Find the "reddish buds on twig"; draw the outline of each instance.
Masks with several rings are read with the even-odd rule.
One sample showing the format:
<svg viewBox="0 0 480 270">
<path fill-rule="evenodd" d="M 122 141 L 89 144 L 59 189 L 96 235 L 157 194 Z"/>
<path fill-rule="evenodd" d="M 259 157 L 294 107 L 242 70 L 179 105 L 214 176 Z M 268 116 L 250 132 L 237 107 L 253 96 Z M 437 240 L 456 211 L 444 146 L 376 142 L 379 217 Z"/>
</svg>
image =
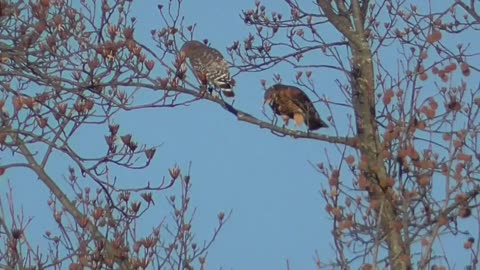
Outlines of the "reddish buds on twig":
<svg viewBox="0 0 480 270">
<path fill-rule="evenodd" d="M 18 96 L 14 96 L 12 99 L 13 107 L 15 111 L 18 111 L 23 107 L 22 98 Z"/>
<path fill-rule="evenodd" d="M 175 168 L 169 169 L 169 171 L 170 175 L 172 179 L 172 180 L 176 180 L 179 176 L 181 172 L 179 168 L 177 167 L 173 167 Z"/>
<path fill-rule="evenodd" d="M 141 204 L 141 202 L 132 202 L 131 206 L 131 210 L 135 213 L 136 213 L 140 210 Z"/>
<path fill-rule="evenodd" d="M 121 136 L 121 138 L 122 142 L 126 145 L 129 145 L 131 142 L 132 135 L 130 134 L 126 134 L 128 135 Z"/>
<path fill-rule="evenodd" d="M 148 160 L 154 159 L 153 158 L 155 154 L 156 150 L 155 148 L 153 148 L 145 150 L 145 155 Z"/>
<path fill-rule="evenodd" d="M 153 198 L 152 197 L 152 193 L 150 192 L 146 193 L 142 193 L 141 196 L 150 206 L 151 203 L 154 204 Z"/>
<path fill-rule="evenodd" d="M 224 212 L 220 212 L 218 215 L 218 218 L 221 223 L 223 221 L 225 216 Z"/>
<path fill-rule="evenodd" d="M 155 64 L 153 60 L 147 60 L 146 62 L 145 60 L 145 65 L 148 70 L 150 71 L 154 68 L 154 64 Z"/>
<path fill-rule="evenodd" d="M 110 124 L 109 126 L 109 130 L 111 134 L 111 135 L 115 136 L 118 132 L 119 128 L 119 125 L 117 124 Z"/>
</svg>

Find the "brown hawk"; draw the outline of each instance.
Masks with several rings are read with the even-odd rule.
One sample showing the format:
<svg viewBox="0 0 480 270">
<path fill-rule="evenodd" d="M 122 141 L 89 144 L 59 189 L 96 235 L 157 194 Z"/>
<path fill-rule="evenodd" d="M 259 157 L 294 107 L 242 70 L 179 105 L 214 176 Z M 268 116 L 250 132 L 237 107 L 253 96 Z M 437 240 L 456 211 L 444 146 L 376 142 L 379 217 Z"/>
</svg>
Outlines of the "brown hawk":
<svg viewBox="0 0 480 270">
<path fill-rule="evenodd" d="M 234 97 L 233 87 L 234 85 L 234 81 L 230 76 L 229 65 L 222 55 L 219 51 L 204 44 L 203 42 L 194 40 L 185 42 L 180 51 L 181 54 L 186 58 L 188 58 L 197 79 L 203 83 L 208 83 L 219 89 L 228 97 Z M 186 71 L 186 65 L 183 69 Z"/>
<path fill-rule="evenodd" d="M 296 127 L 305 124 L 308 128 L 308 130 L 316 130 L 323 127 L 329 127 L 324 121 L 323 122 L 313 104 L 306 94 L 300 89 L 294 86 L 279 84 L 275 84 L 266 90 L 264 95 L 265 103 L 269 104 L 275 114 L 280 115 L 287 126 L 290 119 L 294 119 Z"/>
</svg>

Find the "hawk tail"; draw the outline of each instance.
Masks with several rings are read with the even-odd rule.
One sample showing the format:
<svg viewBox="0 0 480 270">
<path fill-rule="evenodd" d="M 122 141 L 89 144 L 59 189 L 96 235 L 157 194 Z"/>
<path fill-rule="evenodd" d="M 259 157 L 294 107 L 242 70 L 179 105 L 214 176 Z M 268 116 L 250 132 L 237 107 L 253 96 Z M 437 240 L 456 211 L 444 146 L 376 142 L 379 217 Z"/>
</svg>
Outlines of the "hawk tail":
<svg viewBox="0 0 480 270">
<path fill-rule="evenodd" d="M 322 120 L 318 114 L 319 113 L 309 113 L 306 123 L 308 127 L 309 130 L 316 130 L 320 128 L 325 128 L 329 126 Z"/>
<path fill-rule="evenodd" d="M 235 96 L 235 94 L 231 86 L 232 85 L 221 85 L 219 86 L 222 92 L 225 96 L 230 98 Z"/>
<path fill-rule="evenodd" d="M 221 77 L 216 79 L 214 84 L 219 88 L 220 88 L 223 93 L 226 97 L 234 97 L 235 95 L 233 90 L 234 80 L 229 78 L 228 78 Z"/>
</svg>

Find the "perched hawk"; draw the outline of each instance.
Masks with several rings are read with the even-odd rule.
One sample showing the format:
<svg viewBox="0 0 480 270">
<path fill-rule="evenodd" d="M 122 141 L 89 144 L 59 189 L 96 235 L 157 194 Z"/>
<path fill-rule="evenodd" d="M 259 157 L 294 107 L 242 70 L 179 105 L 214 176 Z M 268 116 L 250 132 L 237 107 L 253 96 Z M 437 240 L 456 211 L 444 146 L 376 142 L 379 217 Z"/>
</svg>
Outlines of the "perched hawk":
<svg viewBox="0 0 480 270">
<path fill-rule="evenodd" d="M 290 119 L 294 119 L 296 126 L 300 126 L 305 123 L 309 130 L 315 130 L 324 127 L 329 127 L 326 123 L 320 119 L 320 117 L 313 104 L 306 94 L 301 90 L 294 86 L 280 84 L 276 84 L 267 89 L 264 95 L 265 100 L 264 104 L 268 102 L 274 113 L 281 116 L 287 126 Z"/>
<path fill-rule="evenodd" d="M 234 84 L 234 80 L 230 77 L 229 66 L 225 59 L 219 51 L 213 48 L 211 48 L 199 41 L 191 40 L 193 41 L 188 41 L 181 47 L 180 53 L 186 58 L 188 58 L 196 76 L 202 83 L 209 83 L 223 92 L 225 96 L 230 97 L 234 96 L 233 88 Z M 184 68 L 186 72 L 186 65 Z"/>
</svg>

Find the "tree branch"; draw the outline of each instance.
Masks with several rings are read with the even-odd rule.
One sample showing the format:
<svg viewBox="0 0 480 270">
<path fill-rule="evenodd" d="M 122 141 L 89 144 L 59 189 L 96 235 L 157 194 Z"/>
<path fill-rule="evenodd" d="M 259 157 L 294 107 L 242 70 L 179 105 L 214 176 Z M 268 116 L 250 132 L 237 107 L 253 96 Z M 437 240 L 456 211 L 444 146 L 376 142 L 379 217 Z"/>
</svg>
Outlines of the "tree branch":
<svg viewBox="0 0 480 270">
<path fill-rule="evenodd" d="M 463 9 L 475 19 L 477 23 L 480 23 L 480 15 L 477 13 L 476 13 L 474 9 L 468 6 L 468 5 L 461 1 L 456 1 L 456 4 L 460 5 Z M 473 1 L 472 2 L 473 4 Z"/>
<path fill-rule="evenodd" d="M 347 145 L 353 147 L 355 147 L 357 140 L 355 137 L 340 137 L 324 135 L 315 133 L 292 130 L 274 125 L 274 124 L 261 120 L 247 113 L 235 108 L 220 98 L 210 95 L 200 93 L 202 92 L 180 87 L 170 87 L 160 88 L 160 86 L 153 85 L 142 83 L 137 83 L 136 86 L 159 91 L 174 91 L 194 96 L 199 99 L 204 99 L 216 103 L 228 112 L 232 114 L 240 121 L 249 123 L 257 126 L 263 129 L 264 128 L 283 135 L 298 138 L 310 139 Z M 119 84 L 123 86 L 128 86 L 126 85 Z"/>
<path fill-rule="evenodd" d="M 360 5 L 359 0 L 352 0 L 352 4 L 353 19 L 355 27 L 355 29 L 359 35 L 364 35 L 364 18 L 363 18 Z"/>
<path fill-rule="evenodd" d="M 340 15 L 335 14 L 331 5 L 327 0 L 317 0 L 317 3 L 321 8 L 325 15 L 329 20 L 334 27 L 347 38 L 350 42 L 355 44 L 358 48 L 362 45 L 355 36 L 355 33 L 352 28 L 350 20 L 348 18 L 339 16 Z"/>
<path fill-rule="evenodd" d="M 78 224 L 82 224 L 87 223 L 85 228 L 92 234 L 95 239 L 105 243 L 106 250 L 117 262 L 122 267 L 119 269 L 131 269 L 125 254 L 123 254 L 123 250 L 112 247 L 114 246 L 108 240 L 88 218 L 81 213 L 67 197 L 51 177 L 46 173 L 44 169 L 35 159 L 30 151 L 20 138 L 14 134 L 10 134 L 13 140 L 17 142 L 18 147 L 29 164 L 31 169 L 35 172 L 42 181 L 62 204 L 65 209 L 74 217 Z"/>
</svg>

